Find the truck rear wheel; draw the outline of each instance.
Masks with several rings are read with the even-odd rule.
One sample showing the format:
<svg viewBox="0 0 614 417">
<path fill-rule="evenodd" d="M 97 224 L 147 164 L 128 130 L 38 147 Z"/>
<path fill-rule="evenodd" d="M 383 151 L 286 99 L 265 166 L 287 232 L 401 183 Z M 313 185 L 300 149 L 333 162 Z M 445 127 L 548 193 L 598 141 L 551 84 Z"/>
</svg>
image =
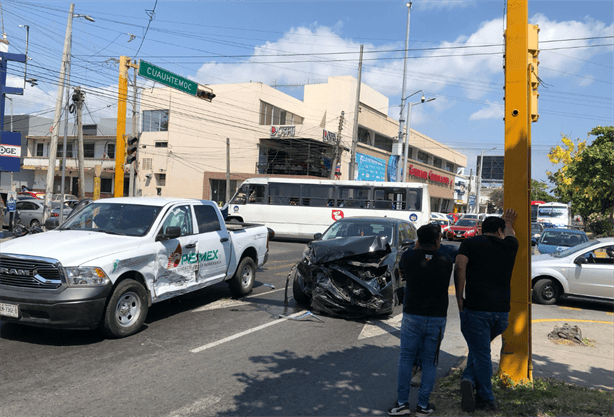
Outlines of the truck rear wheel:
<svg viewBox="0 0 614 417">
<path fill-rule="evenodd" d="M 147 290 L 138 282 L 131 279 L 127 279 L 119 283 L 112 294 L 106 308 L 102 323 L 102 329 L 105 335 L 115 338 L 122 338 L 134 334 L 142 327 L 148 311 Z"/>
<path fill-rule="evenodd" d="M 254 262 L 251 257 L 244 257 L 241 261 L 232 279 L 228 282 L 231 293 L 235 297 L 242 297 L 248 295 L 252 290 L 255 281 L 256 269 Z"/>
<path fill-rule="evenodd" d="M 311 301 L 311 297 L 305 293 L 304 288 L 305 286 L 304 281 L 302 276 L 298 270 L 297 266 L 295 265 L 290 272 L 290 277 L 293 281 L 293 294 L 295 301 L 299 304 L 309 304 Z"/>
</svg>

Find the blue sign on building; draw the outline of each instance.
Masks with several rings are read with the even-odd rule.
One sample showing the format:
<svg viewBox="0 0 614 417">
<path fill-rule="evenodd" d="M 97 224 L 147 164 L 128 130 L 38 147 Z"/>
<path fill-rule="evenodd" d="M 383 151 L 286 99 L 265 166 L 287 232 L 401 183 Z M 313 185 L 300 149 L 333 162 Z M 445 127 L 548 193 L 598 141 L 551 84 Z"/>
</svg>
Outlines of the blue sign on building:
<svg viewBox="0 0 614 417">
<path fill-rule="evenodd" d="M 357 153 L 356 156 L 357 176 L 356 180 L 371 181 L 386 181 L 386 162 L 382 159 L 363 154 Z"/>
<path fill-rule="evenodd" d="M 18 132 L 0 132 L 0 171 L 13 172 L 20 172 L 21 143 L 21 134 Z"/>
</svg>

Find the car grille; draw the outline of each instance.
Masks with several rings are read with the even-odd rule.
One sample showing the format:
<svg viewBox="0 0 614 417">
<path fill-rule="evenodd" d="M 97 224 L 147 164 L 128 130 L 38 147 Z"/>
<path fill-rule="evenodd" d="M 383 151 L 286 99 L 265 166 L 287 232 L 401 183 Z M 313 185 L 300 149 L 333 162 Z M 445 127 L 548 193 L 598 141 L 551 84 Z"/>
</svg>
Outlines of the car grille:
<svg viewBox="0 0 614 417">
<path fill-rule="evenodd" d="M 63 270 L 57 261 L 50 259 L 44 259 L 31 257 L 21 256 L 0 255 L 0 285 L 25 288 L 46 289 L 56 289 L 60 287 L 64 280 Z"/>
</svg>

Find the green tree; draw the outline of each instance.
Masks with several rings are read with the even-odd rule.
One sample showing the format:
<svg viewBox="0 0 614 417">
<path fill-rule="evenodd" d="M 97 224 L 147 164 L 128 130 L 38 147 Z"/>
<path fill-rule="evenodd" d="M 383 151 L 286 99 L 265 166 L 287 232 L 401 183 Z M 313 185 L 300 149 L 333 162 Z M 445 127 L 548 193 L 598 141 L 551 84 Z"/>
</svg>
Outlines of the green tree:
<svg viewBox="0 0 614 417">
<path fill-rule="evenodd" d="M 557 199 L 546 191 L 549 186 L 545 183 L 531 178 L 531 200 L 534 201 L 555 202 Z"/>
<path fill-rule="evenodd" d="M 563 143 L 568 146 L 566 150 L 558 146 L 552 149 L 548 156 L 553 163 L 561 163 L 565 164 L 555 173 L 548 173 L 550 181 L 555 184 L 554 194 L 559 197 L 561 202 L 572 203 L 572 209 L 586 218 L 593 213 L 611 213 L 614 194 L 614 126 L 604 127 L 598 126 L 588 133 L 597 137 L 590 146 L 585 146 L 586 142 L 579 141 L 577 149 L 575 149 L 573 142 L 567 138 L 563 137 Z"/>
<path fill-rule="evenodd" d="M 503 210 L 503 203 L 504 191 L 503 187 L 499 187 L 492 190 L 489 196 L 489 199 L 492 204 L 496 209 L 500 209 Z"/>
</svg>

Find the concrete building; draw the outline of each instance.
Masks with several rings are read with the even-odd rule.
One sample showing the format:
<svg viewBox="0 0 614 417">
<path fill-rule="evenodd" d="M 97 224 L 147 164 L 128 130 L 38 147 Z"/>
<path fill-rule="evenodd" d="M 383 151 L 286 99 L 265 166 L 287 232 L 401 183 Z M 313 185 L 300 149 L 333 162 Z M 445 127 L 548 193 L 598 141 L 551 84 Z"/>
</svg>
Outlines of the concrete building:
<svg viewBox="0 0 614 417">
<path fill-rule="evenodd" d="M 261 83 L 226 84 L 209 86 L 217 96 L 211 103 L 169 88 L 147 90 L 142 93 L 142 134 L 139 142 L 138 161 L 138 179 L 140 194 L 147 196 L 168 196 L 202 198 L 224 202 L 226 192 L 227 150 L 229 154 L 231 192 L 243 179 L 259 176 L 280 176 L 298 178 L 329 178 L 332 170 L 336 170 L 335 178 L 348 179 L 357 80 L 352 76 L 329 77 L 328 83 L 304 86 L 304 100 L 299 100 Z M 361 87 L 360 106 L 358 119 L 356 179 L 385 181 L 390 178 L 398 134 L 398 122 L 387 116 L 389 101 L 387 97 L 363 83 Z M 454 186 L 457 169 L 466 166 L 466 156 L 412 129 L 410 143 L 407 181 L 429 183 L 432 211 L 452 211 L 454 207 Z M 331 165 L 338 144 L 342 160 L 336 168 Z"/>
</svg>

